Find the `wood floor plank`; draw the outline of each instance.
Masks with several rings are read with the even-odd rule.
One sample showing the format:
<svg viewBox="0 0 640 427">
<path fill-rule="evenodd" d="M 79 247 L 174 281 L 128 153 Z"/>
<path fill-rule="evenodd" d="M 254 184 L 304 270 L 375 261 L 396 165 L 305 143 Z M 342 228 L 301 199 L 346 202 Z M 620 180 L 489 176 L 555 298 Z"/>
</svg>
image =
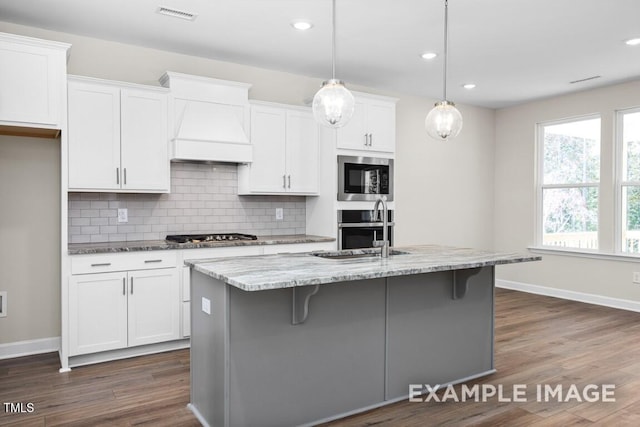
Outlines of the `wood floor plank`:
<svg viewBox="0 0 640 427">
<path fill-rule="evenodd" d="M 400 402 L 325 424 L 339 427 L 386 426 L 419 427 L 428 426 L 531 426 L 539 427 L 572 426 L 640 426 L 640 314 L 520 292 L 496 289 L 495 374 L 467 383 L 502 386 L 509 398 L 514 385 L 527 385 L 526 402 L 503 402 L 490 398 L 485 402 Z M 164 353 L 76 368 L 67 373 L 58 373 L 59 361 L 56 353 L 0 360 L 0 402 L 32 402 L 36 406 L 33 413 L 10 413 L 0 409 L 0 425 L 15 427 L 92 426 L 125 426 L 194 427 L 200 424 L 186 407 L 189 400 L 189 350 Z M 615 402 L 536 402 L 537 384 L 562 385 L 615 384 Z"/>
</svg>

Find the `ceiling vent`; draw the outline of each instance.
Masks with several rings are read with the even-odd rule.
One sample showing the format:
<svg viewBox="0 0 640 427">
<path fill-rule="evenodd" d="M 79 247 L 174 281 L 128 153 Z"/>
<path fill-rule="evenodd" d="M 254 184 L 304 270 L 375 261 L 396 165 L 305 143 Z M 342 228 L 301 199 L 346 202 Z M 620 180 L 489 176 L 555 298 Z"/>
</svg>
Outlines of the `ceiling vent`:
<svg viewBox="0 0 640 427">
<path fill-rule="evenodd" d="M 573 84 L 580 83 L 596 79 L 601 78 L 601 76 L 597 75 L 599 76 L 593 76 L 582 79 L 571 81 L 568 83 Z"/>
<path fill-rule="evenodd" d="M 156 11 L 157 13 L 173 17 L 191 21 L 195 21 L 197 14 L 175 9 L 162 6 L 159 6 Z"/>
</svg>

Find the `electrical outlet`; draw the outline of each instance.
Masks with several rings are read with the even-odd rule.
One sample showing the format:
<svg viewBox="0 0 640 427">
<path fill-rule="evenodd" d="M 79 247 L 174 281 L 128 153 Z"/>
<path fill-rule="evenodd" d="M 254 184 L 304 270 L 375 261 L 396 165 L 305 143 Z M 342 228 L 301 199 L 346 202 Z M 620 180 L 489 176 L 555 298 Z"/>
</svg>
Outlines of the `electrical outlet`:
<svg viewBox="0 0 640 427">
<path fill-rule="evenodd" d="M 284 217 L 283 210 L 283 208 L 276 208 L 275 211 L 275 219 L 278 221 L 282 221 Z"/>
<path fill-rule="evenodd" d="M 0 317 L 6 317 L 7 315 L 7 291 L 0 291 Z"/>
<path fill-rule="evenodd" d="M 202 297 L 202 311 L 209 315 L 211 314 L 210 300 L 204 297 Z"/>
<path fill-rule="evenodd" d="M 640 272 L 633 272 L 632 278 L 632 282 L 636 284 L 640 284 Z"/>
<path fill-rule="evenodd" d="M 126 208 L 119 208 L 118 211 L 118 223 L 127 223 L 128 221 L 128 209 Z"/>
</svg>

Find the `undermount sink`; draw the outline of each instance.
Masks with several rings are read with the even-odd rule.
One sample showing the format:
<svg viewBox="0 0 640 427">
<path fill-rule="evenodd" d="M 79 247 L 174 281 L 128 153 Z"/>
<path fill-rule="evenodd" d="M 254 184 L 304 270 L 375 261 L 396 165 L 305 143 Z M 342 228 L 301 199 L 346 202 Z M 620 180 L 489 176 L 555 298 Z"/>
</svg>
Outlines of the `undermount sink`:
<svg viewBox="0 0 640 427">
<path fill-rule="evenodd" d="M 339 260 L 348 259 L 371 258 L 380 258 L 380 249 L 359 249 L 357 250 L 346 250 L 335 252 L 322 252 L 312 253 L 311 255 L 322 258 L 328 259 Z M 401 251 L 393 249 L 389 249 L 389 256 L 408 254 L 410 252 Z"/>
</svg>

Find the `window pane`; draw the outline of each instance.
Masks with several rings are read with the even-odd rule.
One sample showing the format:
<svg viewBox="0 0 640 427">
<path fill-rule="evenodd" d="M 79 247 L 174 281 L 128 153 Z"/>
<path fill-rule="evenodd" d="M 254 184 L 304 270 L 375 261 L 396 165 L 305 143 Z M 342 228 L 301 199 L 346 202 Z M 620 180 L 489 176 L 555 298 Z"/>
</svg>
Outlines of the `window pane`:
<svg viewBox="0 0 640 427">
<path fill-rule="evenodd" d="M 627 181 L 640 181 L 640 112 L 628 113 L 623 116 L 623 140 L 624 144 L 623 175 Z"/>
<path fill-rule="evenodd" d="M 544 126 L 544 159 L 543 168 L 544 176 L 543 180 L 544 184 L 598 183 L 599 179 L 600 165 L 600 118 Z"/>
<path fill-rule="evenodd" d="M 636 253 L 640 253 L 640 187 L 636 186 L 623 187 L 622 199 L 623 207 L 622 211 L 624 216 L 623 223 L 622 250 L 625 252 Z"/>
<path fill-rule="evenodd" d="M 587 188 L 543 189 L 543 245 L 574 248 L 597 249 L 598 245 L 597 227 L 598 223 L 598 188 Z"/>
</svg>

